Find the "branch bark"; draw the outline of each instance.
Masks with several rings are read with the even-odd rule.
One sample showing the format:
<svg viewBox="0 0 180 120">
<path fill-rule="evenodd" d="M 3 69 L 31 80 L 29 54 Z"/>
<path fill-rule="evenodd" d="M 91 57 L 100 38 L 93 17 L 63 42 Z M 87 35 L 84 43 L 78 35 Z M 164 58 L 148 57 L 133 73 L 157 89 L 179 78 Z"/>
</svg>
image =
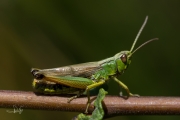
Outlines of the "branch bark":
<svg viewBox="0 0 180 120">
<path fill-rule="evenodd" d="M 144 96 L 138 97 L 131 97 L 127 99 L 117 96 L 106 96 L 104 100 L 103 101 L 103 105 L 106 117 L 112 116 L 123 115 L 180 115 L 180 97 L 142 97 Z M 13 108 L 13 106 L 20 107 L 23 109 L 29 109 L 50 110 L 68 111 L 75 112 L 84 112 L 86 108 L 87 97 L 81 97 L 74 100 L 69 103 L 67 103 L 67 96 L 52 96 L 36 95 L 36 94 L 32 92 L 16 91 L 9 91 L 1 90 L 0 93 L 0 107 L 3 108 Z M 89 108 L 89 113 L 90 113 L 94 110 L 94 106 L 92 103 Z M 93 96 L 92 95 L 91 99 L 95 99 L 97 97 Z"/>
</svg>

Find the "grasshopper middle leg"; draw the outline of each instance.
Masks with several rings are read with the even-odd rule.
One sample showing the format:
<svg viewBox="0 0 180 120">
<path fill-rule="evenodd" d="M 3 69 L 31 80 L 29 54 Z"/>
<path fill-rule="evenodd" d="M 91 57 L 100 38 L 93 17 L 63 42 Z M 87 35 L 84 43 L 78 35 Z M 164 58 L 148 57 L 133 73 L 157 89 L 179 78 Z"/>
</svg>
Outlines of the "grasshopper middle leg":
<svg viewBox="0 0 180 120">
<path fill-rule="evenodd" d="M 91 102 L 90 101 L 90 97 L 89 90 L 91 90 L 91 89 L 101 85 L 105 83 L 105 81 L 103 80 L 101 81 L 100 81 L 96 83 L 92 84 L 88 86 L 87 85 L 86 91 L 88 99 L 86 108 L 85 113 L 87 114 L 88 113 L 88 109 Z"/>
</svg>

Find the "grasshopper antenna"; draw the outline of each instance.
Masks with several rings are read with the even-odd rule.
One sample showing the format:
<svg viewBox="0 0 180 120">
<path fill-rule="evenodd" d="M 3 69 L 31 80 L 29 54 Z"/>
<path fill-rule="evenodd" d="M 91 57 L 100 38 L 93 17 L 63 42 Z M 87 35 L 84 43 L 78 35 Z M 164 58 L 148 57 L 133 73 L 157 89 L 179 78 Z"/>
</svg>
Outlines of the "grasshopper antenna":
<svg viewBox="0 0 180 120">
<path fill-rule="evenodd" d="M 147 22 L 148 18 L 148 16 L 146 16 L 145 20 L 138 33 L 136 37 L 130 50 L 131 53 L 132 51 L 133 50 L 136 43 L 141 33 Z"/>
<path fill-rule="evenodd" d="M 142 44 L 131 53 L 133 54 L 139 49 L 145 45 L 153 41 L 158 40 L 160 40 L 158 38 L 154 38 L 154 39 L 149 40 Z"/>
</svg>

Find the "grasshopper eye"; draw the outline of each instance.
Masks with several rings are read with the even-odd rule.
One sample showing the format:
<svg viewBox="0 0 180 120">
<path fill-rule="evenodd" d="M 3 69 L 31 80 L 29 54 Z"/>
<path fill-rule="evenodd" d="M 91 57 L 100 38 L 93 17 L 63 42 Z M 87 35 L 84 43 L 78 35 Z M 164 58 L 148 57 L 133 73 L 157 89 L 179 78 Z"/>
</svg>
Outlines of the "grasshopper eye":
<svg viewBox="0 0 180 120">
<path fill-rule="evenodd" d="M 127 62 L 127 58 L 126 54 L 124 54 L 120 57 L 122 61 L 122 62 L 126 64 Z"/>
</svg>

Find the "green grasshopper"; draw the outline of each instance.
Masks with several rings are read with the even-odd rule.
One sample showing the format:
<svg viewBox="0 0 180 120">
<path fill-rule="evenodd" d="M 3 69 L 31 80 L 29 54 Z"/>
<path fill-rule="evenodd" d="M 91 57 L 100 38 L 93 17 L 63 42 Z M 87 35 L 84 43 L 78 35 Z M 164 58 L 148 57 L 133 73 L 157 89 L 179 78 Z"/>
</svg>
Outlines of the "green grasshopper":
<svg viewBox="0 0 180 120">
<path fill-rule="evenodd" d="M 84 93 L 86 93 L 88 98 L 87 105 L 85 113 L 87 113 L 89 105 L 90 105 L 90 95 L 89 91 L 104 84 L 105 83 L 110 79 L 112 79 L 117 82 L 120 86 L 126 90 L 128 94 L 128 96 L 137 96 L 139 95 L 132 94 L 128 88 L 124 83 L 117 79 L 117 76 L 123 74 L 126 69 L 127 69 L 131 62 L 132 55 L 140 48 L 151 41 L 158 40 L 158 38 L 155 38 L 148 41 L 139 46 L 138 48 L 133 51 L 135 45 L 148 19 L 148 16 L 147 16 L 135 39 L 131 48 L 130 51 L 122 51 L 116 54 L 112 57 L 100 61 L 94 62 L 84 63 L 75 65 L 71 65 L 57 68 L 47 69 L 40 69 L 32 68 L 31 73 L 33 74 L 34 78 L 33 83 L 33 87 L 35 90 L 35 92 L 37 92 L 45 94 L 66 94 L 78 92 L 77 95 L 74 96 L 68 99 L 68 103 L 72 100 L 78 97 Z"/>
</svg>

